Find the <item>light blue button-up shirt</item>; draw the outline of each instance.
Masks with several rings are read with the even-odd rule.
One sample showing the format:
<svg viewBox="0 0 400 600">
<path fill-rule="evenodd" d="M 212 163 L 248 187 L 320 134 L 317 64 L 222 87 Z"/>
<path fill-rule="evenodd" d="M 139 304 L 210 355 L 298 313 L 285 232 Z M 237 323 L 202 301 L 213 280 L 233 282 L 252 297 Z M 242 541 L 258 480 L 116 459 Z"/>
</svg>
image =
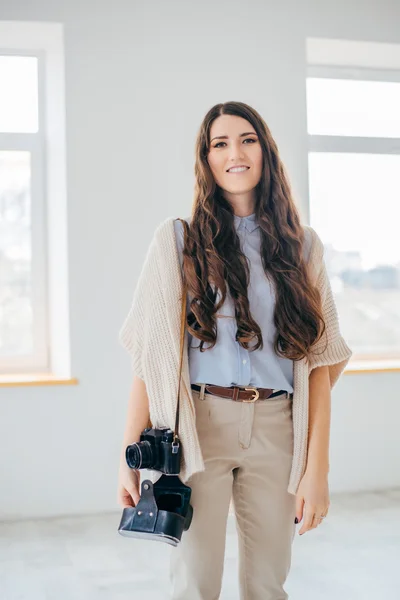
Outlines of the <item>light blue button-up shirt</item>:
<svg viewBox="0 0 400 600">
<path fill-rule="evenodd" d="M 234 216 L 234 224 L 240 240 L 242 250 L 249 260 L 250 266 L 250 280 L 247 292 L 252 316 L 261 328 L 264 344 L 264 348 L 253 351 L 246 350 L 235 339 L 237 327 L 234 311 L 234 304 L 228 289 L 225 302 L 217 316 L 217 340 L 213 349 L 208 349 L 208 344 L 204 342 L 202 353 L 198 348 L 201 341 L 187 332 L 190 374 L 191 383 L 205 383 L 226 386 L 251 386 L 286 390 L 293 393 L 293 360 L 276 356 L 273 347 L 273 341 L 276 334 L 276 329 L 273 322 L 273 316 L 275 301 L 275 291 L 273 281 L 264 274 L 260 256 L 261 231 L 254 214 L 244 217 Z M 184 240 L 183 224 L 178 220 L 174 221 L 178 252 L 182 268 L 183 260 L 182 251 Z M 310 251 L 311 239 L 306 229 L 305 247 L 307 259 Z M 187 311 L 192 297 L 188 294 Z M 222 297 L 218 291 L 217 302 Z M 184 219 L 190 224 L 190 216 Z M 254 340 L 250 345 L 254 345 Z"/>
</svg>

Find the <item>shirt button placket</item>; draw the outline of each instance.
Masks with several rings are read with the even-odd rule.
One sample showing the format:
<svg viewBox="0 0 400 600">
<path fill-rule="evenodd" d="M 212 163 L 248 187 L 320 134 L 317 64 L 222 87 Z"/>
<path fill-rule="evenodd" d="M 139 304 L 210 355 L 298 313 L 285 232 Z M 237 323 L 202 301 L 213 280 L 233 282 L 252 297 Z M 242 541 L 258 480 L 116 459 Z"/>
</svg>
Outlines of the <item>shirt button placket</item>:
<svg viewBox="0 0 400 600">
<path fill-rule="evenodd" d="M 244 368 L 245 377 L 244 378 L 246 382 L 246 384 L 247 386 L 250 382 L 250 361 L 248 357 L 248 351 L 244 349 L 245 357 L 242 361 Z"/>
<path fill-rule="evenodd" d="M 250 378 L 250 363 L 248 353 L 248 351 L 239 345 L 239 381 L 244 382 L 239 385 L 248 385 Z"/>
</svg>

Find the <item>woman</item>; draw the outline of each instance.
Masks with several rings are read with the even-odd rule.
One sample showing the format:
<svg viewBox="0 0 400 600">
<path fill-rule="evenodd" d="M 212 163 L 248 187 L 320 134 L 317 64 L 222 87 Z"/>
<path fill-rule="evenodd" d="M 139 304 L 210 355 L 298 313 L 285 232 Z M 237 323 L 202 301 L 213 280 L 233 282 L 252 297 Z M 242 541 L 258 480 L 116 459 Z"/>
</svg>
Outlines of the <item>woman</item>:
<svg viewBox="0 0 400 600">
<path fill-rule="evenodd" d="M 329 510 L 328 474 L 329 464 L 330 393 L 352 354 L 341 334 L 337 314 L 323 258 L 323 244 L 312 227 L 302 225 L 275 142 L 264 120 L 253 108 L 238 101 L 215 105 L 206 115 L 199 131 L 196 147 L 196 191 L 191 217 L 185 218 L 189 231 L 180 220 L 168 218 L 157 227 L 138 281 L 132 305 L 120 333 L 120 340 L 131 354 L 134 379 L 121 455 L 118 498 L 122 507 L 138 503 L 140 472 L 128 469 L 123 455 L 127 444 L 139 440 L 140 433 L 150 422 L 153 427 L 174 426 L 178 384 L 180 305 L 183 277 L 187 282 L 188 292 L 180 419 L 180 434 L 183 450 L 180 478 L 192 488 L 193 520 L 178 546 L 171 551 L 170 571 L 173 600 L 211 600 L 219 597 L 223 573 L 227 515 L 232 498 L 235 512 L 239 546 L 239 574 L 240 596 L 243 600 L 283 600 L 289 598 L 283 587 L 289 571 L 296 522 L 301 522 L 300 535 L 321 525 Z M 160 473 L 140 471 L 145 478 L 157 479 Z"/>
</svg>

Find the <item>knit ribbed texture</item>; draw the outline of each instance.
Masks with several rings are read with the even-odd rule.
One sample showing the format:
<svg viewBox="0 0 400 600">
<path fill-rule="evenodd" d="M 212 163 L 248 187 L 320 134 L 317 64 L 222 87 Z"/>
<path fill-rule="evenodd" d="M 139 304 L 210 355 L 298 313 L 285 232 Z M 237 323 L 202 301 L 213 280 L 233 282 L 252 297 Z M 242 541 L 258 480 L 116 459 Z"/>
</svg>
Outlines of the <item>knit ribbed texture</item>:
<svg viewBox="0 0 400 600">
<path fill-rule="evenodd" d="M 169 427 L 174 430 L 178 385 L 180 327 L 182 288 L 181 270 L 175 237 L 174 218 L 169 217 L 158 226 L 150 243 L 134 294 L 130 310 L 119 333 L 120 343 L 131 353 L 132 372 L 144 380 L 149 400 L 150 419 L 153 427 Z M 316 283 L 321 295 L 326 329 L 324 336 L 313 348 L 312 358 L 293 362 L 293 412 L 294 450 L 288 492 L 295 495 L 306 466 L 308 434 L 308 416 L 309 374 L 314 367 L 329 365 L 330 385 L 332 390 L 352 354 L 340 332 L 337 312 L 323 257 L 324 247 L 316 232 L 309 226 L 313 240 L 310 254 L 309 265 L 312 281 Z M 186 334 L 185 339 L 180 402 L 180 418 L 179 431 L 183 453 L 180 475 L 181 481 L 186 482 L 192 474 L 205 468 L 196 428 L 194 403 L 191 389 L 188 356 L 188 338 Z M 160 475 L 159 471 L 141 470 L 141 479 L 147 478 L 154 482 Z"/>
</svg>

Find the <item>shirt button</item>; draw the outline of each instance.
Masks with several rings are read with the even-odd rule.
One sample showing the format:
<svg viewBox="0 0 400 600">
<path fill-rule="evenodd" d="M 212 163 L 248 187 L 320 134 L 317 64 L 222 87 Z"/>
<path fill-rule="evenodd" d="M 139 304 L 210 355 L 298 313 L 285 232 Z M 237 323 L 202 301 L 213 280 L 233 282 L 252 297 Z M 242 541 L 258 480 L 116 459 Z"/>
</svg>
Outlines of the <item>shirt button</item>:
<svg viewBox="0 0 400 600">
<path fill-rule="evenodd" d="M 243 364 L 246 364 L 247 362 L 247 361 L 245 358 L 243 361 Z"/>
</svg>

